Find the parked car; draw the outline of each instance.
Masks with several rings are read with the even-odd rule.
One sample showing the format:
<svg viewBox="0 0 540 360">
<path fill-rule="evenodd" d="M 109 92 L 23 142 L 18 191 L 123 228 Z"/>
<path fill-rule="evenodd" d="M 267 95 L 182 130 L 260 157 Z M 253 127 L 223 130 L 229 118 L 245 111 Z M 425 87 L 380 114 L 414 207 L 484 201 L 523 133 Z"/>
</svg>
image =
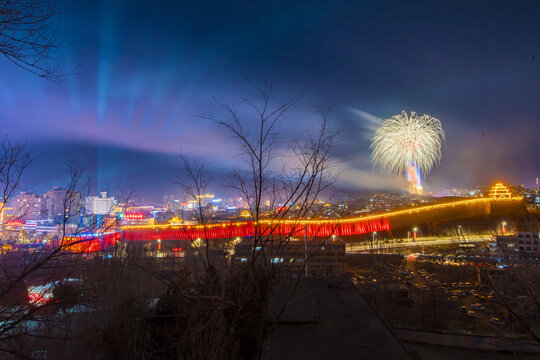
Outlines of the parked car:
<svg viewBox="0 0 540 360">
<path fill-rule="evenodd" d="M 505 322 L 500 319 L 496 317 L 493 318 L 491 318 L 490 321 L 491 323 L 499 326 L 503 326 Z"/>
<path fill-rule="evenodd" d="M 474 318 L 475 316 L 475 315 L 474 311 L 468 311 L 467 316 L 470 318 Z"/>
<path fill-rule="evenodd" d="M 476 303 L 471 306 L 474 310 L 482 311 L 486 309 L 486 307 L 481 304 L 477 303 Z"/>
</svg>

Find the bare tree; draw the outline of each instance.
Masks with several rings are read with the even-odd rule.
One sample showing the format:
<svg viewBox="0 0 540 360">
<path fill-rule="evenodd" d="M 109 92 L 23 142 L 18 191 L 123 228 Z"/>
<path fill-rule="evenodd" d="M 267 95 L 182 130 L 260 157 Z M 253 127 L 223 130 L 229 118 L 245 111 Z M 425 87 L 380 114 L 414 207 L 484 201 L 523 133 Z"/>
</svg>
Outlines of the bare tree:
<svg viewBox="0 0 540 360">
<path fill-rule="evenodd" d="M 281 257 L 293 237 L 304 235 L 306 230 L 300 220 L 308 218 L 317 219 L 324 206 L 319 201 L 333 181 L 331 147 L 334 134 L 328 131 L 325 112 L 321 111 L 321 124 L 313 134 L 281 141 L 279 136 L 278 125 L 283 116 L 299 99 L 289 99 L 275 105 L 270 85 L 265 85 L 257 98 L 241 102 L 256 112 L 257 123 L 252 127 L 252 118 L 241 120 L 238 115 L 230 119 L 233 123 L 215 121 L 230 130 L 241 146 L 241 158 L 246 159 L 247 167 L 234 170 L 231 184 L 247 201 L 255 232 L 248 244 L 252 250 L 250 260 L 245 266 L 218 267 L 210 252 L 212 242 L 205 229 L 213 225 L 205 209 L 204 198 L 209 182 L 202 161 L 182 158 L 185 176 L 180 182 L 185 195 L 194 205 L 184 218 L 197 224 L 198 229 L 204 228 L 202 241 L 190 240 L 196 244 L 197 257 L 204 266 L 191 268 L 181 261 L 164 268 L 165 259 L 158 260 L 160 264 L 152 263 L 149 258 L 128 252 L 126 256 L 113 256 L 109 262 L 100 259 L 88 274 L 87 284 L 103 284 L 101 299 L 92 318 L 97 320 L 85 330 L 88 334 L 100 333 L 104 327 L 104 336 L 81 337 L 78 348 L 94 350 L 77 354 L 77 358 L 108 356 L 114 358 L 195 358 L 202 359 L 251 358 L 260 356 L 263 341 L 273 323 L 267 317 L 267 301 L 280 265 L 270 260 Z M 136 269 L 160 283 L 167 291 L 154 295 L 160 300 L 151 307 L 141 301 L 141 294 L 149 287 Z M 322 246 L 325 237 L 314 239 L 298 275 L 303 273 L 308 260 Z M 78 184 L 79 171 L 71 171 L 72 183 Z M 64 242 L 64 250 L 79 244 L 71 242 Z M 64 205 L 67 209 L 72 201 L 66 201 Z M 180 264 L 185 270 L 176 269 Z"/>
<path fill-rule="evenodd" d="M 502 270 L 484 269 L 483 274 L 496 297 L 498 304 L 510 315 L 509 319 L 514 321 L 520 329 L 538 343 L 540 343 L 540 328 L 537 323 L 540 318 L 540 270 L 538 266 L 538 255 L 523 250 L 529 245 L 539 242 L 538 235 L 539 226 L 537 218 L 527 213 L 516 218 L 511 218 L 514 228 L 520 228 L 528 232 L 516 242 L 506 241 L 497 237 L 504 235 L 500 229 L 510 224 L 495 220 L 491 222 L 490 230 L 493 236 L 493 241 L 497 243 L 497 256 L 501 259 Z"/>
<path fill-rule="evenodd" d="M 7 218 L 6 209 L 7 204 L 11 201 L 20 187 L 22 175 L 32 162 L 31 151 L 25 143 L 20 141 L 11 141 L 6 137 L 0 142 L 0 213 L 3 217 L 0 227 L 5 227 Z M 24 215 L 24 208 L 11 214 L 11 220 L 16 220 Z"/>
<path fill-rule="evenodd" d="M 206 274 L 194 285 L 187 288 L 196 290 L 195 294 L 177 286 L 171 287 L 184 306 L 196 297 L 198 304 L 205 307 L 196 311 L 197 317 L 193 319 L 193 328 L 178 337 L 181 349 L 202 358 L 213 358 L 226 356 L 218 350 L 223 348 L 236 349 L 227 355 L 233 357 L 239 356 L 247 338 L 251 344 L 250 356 L 259 356 L 264 337 L 272 327 L 272 323 L 266 316 L 268 296 L 280 264 L 271 259 L 281 258 L 292 238 L 304 234 L 306 230 L 301 219 L 317 219 L 323 206 L 318 201 L 334 182 L 332 144 L 336 134 L 329 130 L 327 122 L 327 111 L 320 109 L 321 123 L 315 131 L 309 130 L 301 137 L 285 139 L 279 128 L 281 121 L 298 104 L 300 97 L 278 99 L 274 96 L 271 82 L 261 86 L 248 80 L 255 91 L 254 98 L 244 98 L 237 106 L 217 102 L 225 113 L 223 117 L 207 114 L 201 115 L 226 129 L 239 146 L 239 158 L 244 159 L 245 167 L 234 169 L 229 184 L 246 202 L 254 230 L 247 244 L 251 249 L 250 259 L 245 267 L 233 268 L 226 272 L 216 272 L 208 255 L 209 239 L 204 238 L 205 256 L 197 249 L 206 265 Z M 202 201 L 208 182 L 202 162 L 182 157 L 185 177 L 182 187 L 186 195 L 195 205 L 193 218 L 204 228 L 208 225 Z M 320 248 L 327 238 L 323 237 L 306 250 L 305 260 L 298 274 L 300 279 L 309 260 Z M 296 282 L 288 297 L 280 309 L 278 317 L 282 315 L 296 287 Z M 181 305 L 177 303 L 172 307 L 180 310 Z M 193 313 L 186 309 L 182 309 L 182 313 Z"/>
<path fill-rule="evenodd" d="M 66 337 L 72 337 L 77 334 L 67 330 L 62 316 L 54 322 L 51 314 L 63 307 L 74 307 L 78 302 L 74 287 L 68 280 L 79 281 L 80 268 L 86 261 L 77 254 L 96 250 L 97 243 L 101 244 L 99 237 L 116 228 L 116 221 L 103 222 L 99 219 L 87 216 L 81 199 L 90 192 L 90 180 L 85 177 L 84 169 L 72 162 L 67 164 L 66 171 L 68 182 L 63 192 L 62 207 L 62 218 L 54 233 L 47 234 L 42 240 L 42 246 L 34 251 L 25 250 L 10 252 L 0 256 L 0 316 L 3 320 L 0 324 L 0 351 L 18 357 L 30 356 L 28 347 L 45 336 L 58 340 L 59 333 Z M 29 294 L 31 288 L 36 288 L 35 293 Z M 34 298 L 27 299 L 27 295 L 33 295 Z M 16 246 L 15 241 L 11 245 Z"/>
<path fill-rule="evenodd" d="M 244 160 L 246 167 L 234 169 L 230 185 L 246 200 L 249 212 L 255 224 L 255 232 L 253 236 L 253 248 L 250 264 L 254 267 L 259 256 L 263 258 L 262 264 L 267 264 L 266 244 L 270 241 L 276 240 L 276 230 L 285 220 L 296 219 L 300 220 L 311 215 L 317 215 L 316 201 L 334 181 L 332 149 L 332 145 L 336 134 L 329 130 L 327 122 L 327 111 L 320 107 L 321 125 L 316 131 L 306 131 L 304 137 L 284 139 L 279 132 L 279 125 L 284 118 L 300 101 L 301 97 L 290 97 L 279 100 L 274 96 L 272 83 L 264 81 L 261 86 L 247 79 L 256 93 L 253 98 L 245 98 L 237 105 L 218 103 L 224 112 L 224 116 L 205 114 L 200 116 L 212 121 L 228 130 L 233 140 L 237 142 L 240 150 L 239 157 Z M 287 242 L 291 236 L 301 232 L 301 224 L 294 223 L 290 234 L 280 234 L 281 242 Z M 264 212 L 265 206 L 270 209 L 281 208 L 278 212 Z M 259 221 L 264 218 L 269 226 L 264 225 Z M 245 113 L 250 114 L 244 119 L 240 109 Z"/>
<path fill-rule="evenodd" d="M 207 188 L 209 184 L 209 178 L 205 172 L 204 163 L 198 159 L 191 159 L 183 154 L 180 158 L 182 163 L 184 172 L 184 178 L 177 182 L 182 188 L 185 196 L 187 200 L 192 202 L 193 207 L 186 215 L 182 210 L 182 219 L 184 222 L 193 220 L 202 225 L 205 233 L 204 240 L 204 255 L 201 251 L 201 244 L 196 241 L 196 239 L 190 238 L 191 241 L 201 259 L 204 266 L 208 270 L 211 265 L 210 254 L 209 256 L 210 249 L 208 236 L 206 236 L 206 220 L 204 204 L 204 198 L 207 193 Z M 189 232 L 186 233 L 189 238 Z M 185 218 L 187 214 L 188 219 Z"/>
<path fill-rule="evenodd" d="M 0 52 L 10 61 L 21 68 L 45 79 L 55 81 L 59 79 L 55 63 L 56 59 L 53 53 L 58 47 L 56 32 L 55 11 L 55 2 L 51 0 L 0 0 Z"/>
</svg>

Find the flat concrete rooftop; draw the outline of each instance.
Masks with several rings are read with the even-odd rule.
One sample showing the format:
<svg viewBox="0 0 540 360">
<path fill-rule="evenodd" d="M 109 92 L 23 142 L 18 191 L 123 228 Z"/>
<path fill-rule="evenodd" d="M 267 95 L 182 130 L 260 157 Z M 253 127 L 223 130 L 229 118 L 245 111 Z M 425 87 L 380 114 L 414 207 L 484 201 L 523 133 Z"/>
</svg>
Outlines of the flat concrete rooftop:
<svg viewBox="0 0 540 360">
<path fill-rule="evenodd" d="M 357 290 L 347 278 L 331 278 L 321 279 L 305 278 L 300 280 L 286 310 L 277 323 L 275 330 L 269 337 L 265 344 L 262 359 L 267 360 L 308 359 L 410 359 L 405 350 L 361 296 Z M 271 295 L 269 306 L 270 317 L 274 319 L 297 279 L 286 278 L 280 280 Z"/>
</svg>

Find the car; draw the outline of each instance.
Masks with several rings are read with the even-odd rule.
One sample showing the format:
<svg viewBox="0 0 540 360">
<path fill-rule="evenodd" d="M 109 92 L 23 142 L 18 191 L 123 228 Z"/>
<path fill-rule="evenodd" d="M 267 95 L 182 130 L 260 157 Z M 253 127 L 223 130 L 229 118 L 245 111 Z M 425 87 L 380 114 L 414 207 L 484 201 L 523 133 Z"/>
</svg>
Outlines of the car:
<svg viewBox="0 0 540 360">
<path fill-rule="evenodd" d="M 461 310 L 463 313 L 467 313 L 467 309 L 466 306 L 462 306 L 461 309 Z"/>
<path fill-rule="evenodd" d="M 467 316 L 470 318 L 474 318 L 475 316 L 475 315 L 474 311 L 468 311 Z"/>
<path fill-rule="evenodd" d="M 496 317 L 493 318 L 491 318 L 490 321 L 491 323 L 499 326 L 503 326 L 505 322 L 500 319 Z"/>
<path fill-rule="evenodd" d="M 457 301 L 459 300 L 457 296 L 452 296 L 448 298 L 448 300 L 453 301 Z"/>
<path fill-rule="evenodd" d="M 476 303 L 471 306 L 474 310 L 482 311 L 486 309 L 486 307 L 481 304 L 477 303 Z"/>
<path fill-rule="evenodd" d="M 471 286 L 470 282 L 466 282 L 465 285 L 465 287 L 470 288 Z"/>
</svg>

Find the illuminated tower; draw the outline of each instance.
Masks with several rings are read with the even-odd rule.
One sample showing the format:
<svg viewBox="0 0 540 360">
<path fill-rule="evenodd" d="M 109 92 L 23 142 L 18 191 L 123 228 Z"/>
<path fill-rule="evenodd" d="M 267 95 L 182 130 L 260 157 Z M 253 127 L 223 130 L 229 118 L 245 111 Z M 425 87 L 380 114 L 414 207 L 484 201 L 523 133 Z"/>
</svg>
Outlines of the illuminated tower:
<svg viewBox="0 0 540 360">
<path fill-rule="evenodd" d="M 489 192 L 489 197 L 492 198 L 496 199 L 507 198 L 511 198 L 512 196 L 508 188 L 501 183 L 497 183 L 493 186 L 492 186 Z"/>
</svg>

